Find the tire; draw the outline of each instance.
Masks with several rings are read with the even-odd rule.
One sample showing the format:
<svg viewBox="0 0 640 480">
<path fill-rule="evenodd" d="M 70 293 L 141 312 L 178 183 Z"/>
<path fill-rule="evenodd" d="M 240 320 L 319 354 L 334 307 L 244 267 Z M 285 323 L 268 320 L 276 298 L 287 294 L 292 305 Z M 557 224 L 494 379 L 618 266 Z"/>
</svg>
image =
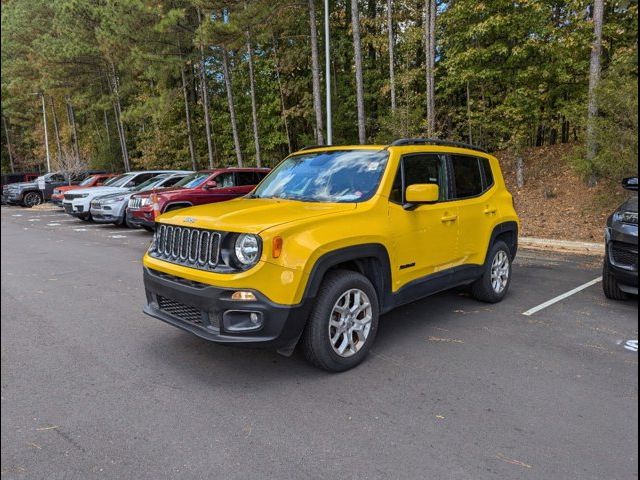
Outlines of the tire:
<svg viewBox="0 0 640 480">
<path fill-rule="evenodd" d="M 315 366 L 331 372 L 341 372 L 354 367 L 365 359 L 375 338 L 378 329 L 379 307 L 377 294 L 371 282 L 361 274 L 345 270 L 330 271 L 326 276 L 315 299 L 315 303 L 302 337 L 302 347 L 306 359 Z M 348 312 L 359 306 L 363 310 L 354 317 Z M 336 310 L 347 310 L 343 315 Z"/>
<path fill-rule="evenodd" d="M 604 293 L 607 298 L 613 300 L 628 300 L 628 295 L 620 289 L 617 281 L 611 271 L 608 264 L 607 260 L 605 258 L 603 269 L 603 277 L 602 284 Z"/>
<path fill-rule="evenodd" d="M 488 303 L 496 303 L 501 301 L 507 293 L 510 285 L 512 276 L 511 253 L 505 242 L 499 240 L 495 242 L 489 251 L 483 270 L 483 275 L 471 285 L 471 292 L 473 297 L 480 301 Z"/>
<path fill-rule="evenodd" d="M 86 222 L 90 222 L 92 221 L 92 217 L 90 213 L 88 213 L 88 214 L 80 216 L 78 216 L 79 219 Z"/>
<path fill-rule="evenodd" d="M 130 222 L 127 215 L 127 211 L 125 209 L 124 217 L 122 222 L 121 225 L 131 229 L 135 229 L 140 228 Z"/>
<path fill-rule="evenodd" d="M 27 192 L 24 196 L 22 202 L 22 206 L 29 208 L 39 205 L 43 203 L 43 199 L 42 195 L 38 192 Z"/>
</svg>

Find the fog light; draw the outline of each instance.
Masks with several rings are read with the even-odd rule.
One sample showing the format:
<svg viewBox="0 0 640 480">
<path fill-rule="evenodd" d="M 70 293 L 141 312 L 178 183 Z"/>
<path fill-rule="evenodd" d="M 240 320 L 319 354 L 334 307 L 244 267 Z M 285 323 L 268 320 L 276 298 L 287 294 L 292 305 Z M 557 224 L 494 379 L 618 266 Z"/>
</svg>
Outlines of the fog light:
<svg viewBox="0 0 640 480">
<path fill-rule="evenodd" d="M 223 325 L 225 330 L 229 332 L 245 332 L 257 330 L 263 327 L 263 316 L 261 312 L 256 312 L 236 310 L 229 310 L 223 313 Z"/>
<path fill-rule="evenodd" d="M 248 291 L 236 291 L 231 295 L 231 299 L 233 300 L 244 301 L 255 301 L 256 297 L 252 292 Z"/>
</svg>

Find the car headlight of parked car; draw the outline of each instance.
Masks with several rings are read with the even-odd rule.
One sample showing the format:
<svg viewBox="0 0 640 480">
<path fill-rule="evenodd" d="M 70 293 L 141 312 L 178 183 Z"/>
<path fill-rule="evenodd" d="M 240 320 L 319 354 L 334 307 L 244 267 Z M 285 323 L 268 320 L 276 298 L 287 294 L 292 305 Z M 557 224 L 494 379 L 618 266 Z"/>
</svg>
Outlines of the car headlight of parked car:
<svg viewBox="0 0 640 480">
<path fill-rule="evenodd" d="M 621 211 L 614 214 L 614 219 L 616 222 L 632 224 L 638 225 L 638 213 L 630 211 Z"/>
<path fill-rule="evenodd" d="M 90 195 L 87 193 L 83 194 L 78 194 L 74 197 L 77 198 L 86 198 Z"/>
<path fill-rule="evenodd" d="M 53 190 L 53 194 L 59 194 L 61 193 L 60 189 L 57 189 L 57 188 Z"/>
<path fill-rule="evenodd" d="M 240 234 L 235 241 L 234 249 L 235 257 L 240 264 L 245 267 L 248 267 L 255 264 L 260 257 L 261 249 L 261 240 L 257 235 L 249 234 Z"/>
<path fill-rule="evenodd" d="M 151 197 L 143 197 L 140 202 L 140 206 L 146 206 L 151 205 L 152 201 L 151 202 Z"/>
</svg>

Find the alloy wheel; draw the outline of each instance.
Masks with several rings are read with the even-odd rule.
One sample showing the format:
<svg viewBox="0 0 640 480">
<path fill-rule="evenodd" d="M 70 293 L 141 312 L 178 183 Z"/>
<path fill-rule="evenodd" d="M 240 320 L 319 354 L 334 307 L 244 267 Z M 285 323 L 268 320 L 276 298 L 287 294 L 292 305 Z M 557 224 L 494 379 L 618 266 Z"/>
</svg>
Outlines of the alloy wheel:
<svg viewBox="0 0 640 480">
<path fill-rule="evenodd" d="M 328 330 L 329 340 L 335 353 L 342 357 L 349 357 L 360 351 L 365 344 L 371 330 L 373 310 L 369 298 L 361 289 L 350 289 L 341 295 L 334 305 L 330 315 Z"/>
<path fill-rule="evenodd" d="M 506 252 L 502 250 L 499 250 L 494 257 L 491 266 L 491 285 L 495 293 L 500 294 L 504 291 L 508 283 L 510 271 L 510 263 L 509 258 Z"/>
</svg>

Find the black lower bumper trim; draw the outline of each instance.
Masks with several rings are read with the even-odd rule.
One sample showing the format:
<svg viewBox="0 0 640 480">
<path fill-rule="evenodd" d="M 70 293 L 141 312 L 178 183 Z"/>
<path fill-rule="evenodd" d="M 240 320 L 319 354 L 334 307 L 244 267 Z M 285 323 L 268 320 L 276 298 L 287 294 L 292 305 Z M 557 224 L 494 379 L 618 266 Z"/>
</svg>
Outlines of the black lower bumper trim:
<svg viewBox="0 0 640 480">
<path fill-rule="evenodd" d="M 175 282 L 169 276 L 144 267 L 144 282 L 147 302 L 143 310 L 146 314 L 212 342 L 249 347 L 250 346 L 277 350 L 281 353 L 290 354 L 301 335 L 309 313 L 309 303 L 291 306 L 275 304 L 258 292 L 252 290 L 258 300 L 252 301 L 234 301 L 230 297 L 233 291 L 204 284 L 188 283 L 176 278 Z M 223 316 L 228 311 L 259 312 L 264 322 L 259 330 L 243 333 L 225 331 Z M 169 311 L 162 309 L 160 305 L 166 305 L 167 299 L 173 302 L 174 307 Z M 200 312 L 202 317 L 198 318 L 194 311 Z"/>
</svg>

